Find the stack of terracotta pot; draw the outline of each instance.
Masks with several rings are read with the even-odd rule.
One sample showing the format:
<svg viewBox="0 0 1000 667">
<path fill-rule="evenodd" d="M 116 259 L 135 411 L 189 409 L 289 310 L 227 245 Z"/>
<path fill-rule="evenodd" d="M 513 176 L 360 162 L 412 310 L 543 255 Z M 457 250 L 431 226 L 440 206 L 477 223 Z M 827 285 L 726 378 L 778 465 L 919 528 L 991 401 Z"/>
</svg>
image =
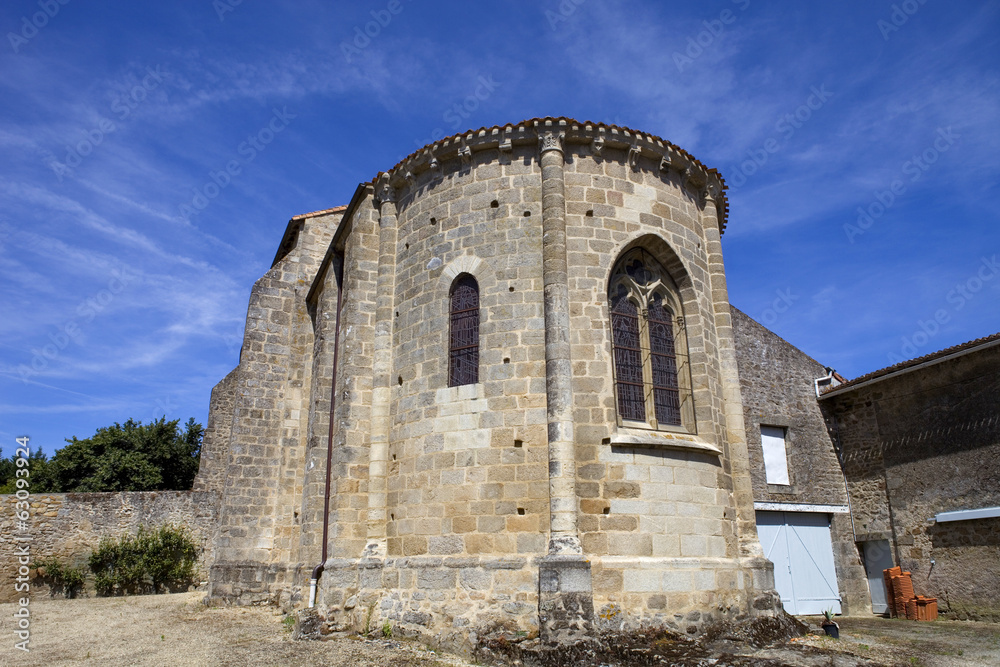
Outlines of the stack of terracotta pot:
<svg viewBox="0 0 1000 667">
<path fill-rule="evenodd" d="M 937 599 L 915 595 L 910 572 L 903 572 L 899 566 L 883 570 L 883 575 L 887 592 L 889 612 L 892 617 L 902 616 L 910 620 L 937 620 Z"/>
</svg>

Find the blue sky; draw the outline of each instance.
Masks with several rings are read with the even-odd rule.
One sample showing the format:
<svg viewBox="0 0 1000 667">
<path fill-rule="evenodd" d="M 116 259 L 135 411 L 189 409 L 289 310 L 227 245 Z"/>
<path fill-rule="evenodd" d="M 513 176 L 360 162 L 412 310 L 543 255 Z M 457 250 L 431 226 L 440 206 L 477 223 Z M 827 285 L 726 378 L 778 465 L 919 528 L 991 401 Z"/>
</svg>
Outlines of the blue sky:
<svg viewBox="0 0 1000 667">
<path fill-rule="evenodd" d="M 464 130 L 549 115 L 621 124 L 665 137 L 721 171 L 731 185 L 729 226 L 723 240 L 732 302 L 812 356 L 850 377 L 1000 330 L 1000 156 L 1000 3 L 926 1 L 809 3 L 742 0 L 690 3 L 581 1 L 499 2 L 372 1 L 268 3 L 226 0 L 164 3 L 101 3 L 78 0 L 10 0 L 0 11 L 0 282 L 0 447 L 7 456 L 21 433 L 50 453 L 72 435 L 84 437 L 111 422 L 159 417 L 206 420 L 209 391 L 237 362 L 250 287 L 268 268 L 290 216 L 347 203 L 356 186 L 432 139 Z"/>
</svg>

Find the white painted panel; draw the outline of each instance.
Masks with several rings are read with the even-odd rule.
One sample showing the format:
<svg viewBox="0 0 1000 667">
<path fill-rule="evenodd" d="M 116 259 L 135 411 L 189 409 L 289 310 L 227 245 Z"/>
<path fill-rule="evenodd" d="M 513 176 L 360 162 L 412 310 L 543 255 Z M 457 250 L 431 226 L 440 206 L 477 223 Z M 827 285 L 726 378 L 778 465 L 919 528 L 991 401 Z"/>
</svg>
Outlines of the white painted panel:
<svg viewBox="0 0 1000 667">
<path fill-rule="evenodd" d="M 838 614 L 841 610 L 829 525 L 829 515 L 818 513 L 801 513 L 757 511 L 758 534 L 766 556 L 774 563 L 775 585 L 786 611 L 794 615 L 819 614 L 830 607 Z"/>
<path fill-rule="evenodd" d="M 757 512 L 758 536 L 766 557 L 774 563 L 774 570 L 775 586 L 785 610 L 791 614 L 795 613 L 794 597 L 790 562 L 788 557 L 784 513 L 780 512 Z"/>
<path fill-rule="evenodd" d="M 760 427 L 765 468 L 766 480 L 768 484 L 776 484 L 789 485 L 789 480 L 786 455 L 785 429 L 780 427 L 762 426 Z"/>
<path fill-rule="evenodd" d="M 840 600 L 835 568 L 829 524 L 829 516 L 825 514 L 803 513 L 785 513 L 787 526 L 788 549 L 792 573 L 796 604 L 796 614 L 819 614 L 832 607 L 835 613 L 840 613 Z"/>
</svg>

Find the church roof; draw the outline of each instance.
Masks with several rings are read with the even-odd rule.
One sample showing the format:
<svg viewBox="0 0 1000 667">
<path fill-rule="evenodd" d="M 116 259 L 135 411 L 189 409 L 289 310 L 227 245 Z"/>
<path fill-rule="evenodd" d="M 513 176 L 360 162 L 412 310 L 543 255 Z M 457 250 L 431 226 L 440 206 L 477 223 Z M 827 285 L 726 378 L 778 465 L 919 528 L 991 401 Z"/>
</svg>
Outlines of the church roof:
<svg viewBox="0 0 1000 667">
<path fill-rule="evenodd" d="M 901 362 L 891 366 L 871 372 L 831 388 L 824 392 L 820 398 L 824 398 L 832 394 L 838 394 L 844 391 L 885 378 L 891 375 L 896 375 L 925 365 L 942 361 L 948 358 L 969 352 L 981 347 L 1000 343 L 1000 332 L 989 336 L 976 339 L 919 357 Z"/>
</svg>

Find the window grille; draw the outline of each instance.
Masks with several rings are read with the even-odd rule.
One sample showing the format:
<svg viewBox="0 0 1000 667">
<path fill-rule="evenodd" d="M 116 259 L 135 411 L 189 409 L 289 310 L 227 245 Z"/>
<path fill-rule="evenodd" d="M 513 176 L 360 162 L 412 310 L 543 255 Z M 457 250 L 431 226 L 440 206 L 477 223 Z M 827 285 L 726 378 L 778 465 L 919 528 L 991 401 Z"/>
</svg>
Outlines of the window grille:
<svg viewBox="0 0 1000 667">
<path fill-rule="evenodd" d="M 677 344 L 677 336 L 683 332 L 683 322 L 670 304 L 676 295 L 674 286 L 658 262 L 641 249 L 629 251 L 615 267 L 609 289 L 615 389 L 619 418 L 625 421 L 644 422 L 648 427 L 683 426 L 680 362 L 686 362 L 686 345 L 682 355 Z"/>
<path fill-rule="evenodd" d="M 450 306 L 450 337 L 449 386 L 458 386 L 477 383 L 479 366 L 479 289 L 476 280 L 468 274 L 464 274 L 455 279 L 451 289 Z"/>
</svg>

